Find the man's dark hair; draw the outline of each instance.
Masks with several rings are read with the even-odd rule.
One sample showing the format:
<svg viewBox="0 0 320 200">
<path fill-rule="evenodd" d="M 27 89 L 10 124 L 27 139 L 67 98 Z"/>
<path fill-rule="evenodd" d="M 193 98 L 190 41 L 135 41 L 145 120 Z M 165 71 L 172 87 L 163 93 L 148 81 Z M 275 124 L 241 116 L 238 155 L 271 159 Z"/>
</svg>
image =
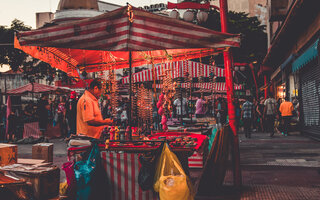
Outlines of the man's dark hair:
<svg viewBox="0 0 320 200">
<path fill-rule="evenodd" d="M 102 85 L 100 79 L 97 78 L 93 80 L 90 84 L 90 85 L 89 89 L 94 89 L 95 85 L 96 86 L 100 89 L 102 88 Z"/>
<path fill-rule="evenodd" d="M 41 96 L 41 99 L 45 97 L 49 97 L 49 94 L 45 93 L 44 92 Z"/>
<path fill-rule="evenodd" d="M 274 96 L 272 92 L 270 92 L 268 96 L 270 97 L 268 98 L 273 98 Z"/>
<path fill-rule="evenodd" d="M 285 101 L 289 101 L 289 97 L 287 95 L 285 98 Z"/>
</svg>

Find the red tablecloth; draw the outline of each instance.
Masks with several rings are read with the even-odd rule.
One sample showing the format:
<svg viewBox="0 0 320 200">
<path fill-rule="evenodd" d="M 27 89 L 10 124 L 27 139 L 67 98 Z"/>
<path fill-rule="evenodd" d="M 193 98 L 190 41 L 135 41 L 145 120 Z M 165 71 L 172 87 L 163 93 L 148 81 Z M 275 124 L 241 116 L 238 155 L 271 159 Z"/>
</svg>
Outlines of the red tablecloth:
<svg viewBox="0 0 320 200">
<path fill-rule="evenodd" d="M 175 132 L 164 132 L 160 133 L 157 133 L 149 137 L 150 139 L 155 138 L 157 138 L 161 136 L 189 136 L 193 138 L 197 138 L 197 145 L 194 147 L 195 151 L 192 156 L 191 155 L 188 159 L 188 164 L 189 168 L 203 168 L 203 153 L 205 146 L 204 144 L 207 143 L 204 141 L 208 140 L 208 137 L 204 135 L 198 134 L 189 133 Z"/>
<path fill-rule="evenodd" d="M 24 138 L 31 137 L 31 136 L 35 138 L 39 138 L 41 135 L 41 133 L 39 129 L 39 123 L 37 122 L 32 122 L 30 123 L 24 123 L 23 139 Z"/>
<path fill-rule="evenodd" d="M 189 136 L 193 138 L 197 138 L 197 145 L 193 148 L 197 151 L 200 151 L 202 146 L 203 146 L 204 142 L 207 138 L 207 136 L 199 134 L 188 133 L 176 132 L 159 132 L 161 133 L 152 134 L 154 135 L 148 137 L 151 139 L 156 138 L 163 136 L 167 136 L 165 137 L 172 136 Z"/>
<path fill-rule="evenodd" d="M 152 191 L 142 191 L 138 183 L 138 178 L 139 170 L 141 166 L 138 158 L 139 154 L 131 153 L 118 153 L 103 151 L 101 153 L 103 164 L 109 178 L 111 185 L 112 200 L 153 200 L 158 199 L 158 195 Z"/>
</svg>

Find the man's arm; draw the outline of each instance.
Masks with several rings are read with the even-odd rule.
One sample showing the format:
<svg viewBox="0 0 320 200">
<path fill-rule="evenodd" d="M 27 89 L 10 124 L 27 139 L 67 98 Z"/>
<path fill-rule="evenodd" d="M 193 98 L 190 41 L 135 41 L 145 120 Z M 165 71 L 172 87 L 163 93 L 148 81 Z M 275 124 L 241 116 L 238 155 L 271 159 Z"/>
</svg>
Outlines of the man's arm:
<svg viewBox="0 0 320 200">
<path fill-rule="evenodd" d="M 112 125 L 113 121 L 114 120 L 108 119 L 101 120 L 99 119 L 94 119 L 87 122 L 90 126 L 101 126 L 108 125 Z"/>
</svg>

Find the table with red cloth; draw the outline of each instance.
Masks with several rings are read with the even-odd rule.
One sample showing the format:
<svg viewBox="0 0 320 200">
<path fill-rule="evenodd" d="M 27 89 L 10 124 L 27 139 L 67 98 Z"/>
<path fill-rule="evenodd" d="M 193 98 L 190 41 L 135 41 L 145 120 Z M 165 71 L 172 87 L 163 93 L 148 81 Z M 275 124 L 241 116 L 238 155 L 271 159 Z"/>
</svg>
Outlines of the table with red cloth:
<svg viewBox="0 0 320 200">
<path fill-rule="evenodd" d="M 150 139 L 157 138 L 165 136 L 165 137 L 172 136 L 188 136 L 193 138 L 197 138 L 197 145 L 194 147 L 193 147 L 195 151 L 193 153 L 189 158 L 188 156 L 188 167 L 191 168 L 203 168 L 203 163 L 208 152 L 207 153 L 208 138 L 206 135 L 196 134 L 188 132 L 184 133 L 185 132 L 161 132 L 159 133 L 154 134 L 151 136 L 149 136 Z"/>
<path fill-rule="evenodd" d="M 34 138 L 38 138 L 42 135 L 41 134 L 39 127 L 39 122 L 32 122 L 28 123 L 24 123 L 23 138 L 33 137 Z"/>
<path fill-rule="evenodd" d="M 158 195 L 152 190 L 146 191 L 142 191 L 138 183 L 138 176 L 141 165 L 139 162 L 139 153 L 149 152 L 157 149 L 160 145 L 151 145 L 145 142 L 141 144 L 141 141 L 134 141 L 134 143 L 126 142 L 110 142 L 107 150 L 105 150 L 105 145 L 100 143 L 99 147 L 101 151 L 102 162 L 111 184 L 110 187 L 112 196 L 112 200 L 130 199 L 135 200 L 151 200 L 158 199 Z M 158 133 L 150 136 L 150 139 L 159 137 L 160 136 L 188 136 L 197 138 L 197 145 L 193 147 L 171 147 L 171 149 L 178 157 L 184 169 L 188 172 L 188 157 L 192 155 L 194 151 L 202 151 L 207 136 L 189 133 L 169 132 L 165 133 Z M 85 147 L 68 147 L 68 155 L 76 154 L 90 150 L 90 145 Z"/>
</svg>

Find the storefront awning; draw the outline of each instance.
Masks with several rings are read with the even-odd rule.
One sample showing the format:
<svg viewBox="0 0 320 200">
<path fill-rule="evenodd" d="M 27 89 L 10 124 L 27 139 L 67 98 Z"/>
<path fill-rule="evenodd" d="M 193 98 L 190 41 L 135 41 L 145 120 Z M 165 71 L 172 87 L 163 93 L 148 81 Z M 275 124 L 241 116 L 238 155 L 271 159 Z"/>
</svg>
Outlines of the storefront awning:
<svg viewBox="0 0 320 200">
<path fill-rule="evenodd" d="M 281 70 L 285 69 L 296 57 L 295 54 L 291 54 L 280 66 Z"/>
<path fill-rule="evenodd" d="M 319 39 L 317 39 L 315 43 L 311 45 L 308 49 L 295 60 L 292 65 L 292 72 L 298 71 L 318 56 L 318 49 Z"/>
</svg>

